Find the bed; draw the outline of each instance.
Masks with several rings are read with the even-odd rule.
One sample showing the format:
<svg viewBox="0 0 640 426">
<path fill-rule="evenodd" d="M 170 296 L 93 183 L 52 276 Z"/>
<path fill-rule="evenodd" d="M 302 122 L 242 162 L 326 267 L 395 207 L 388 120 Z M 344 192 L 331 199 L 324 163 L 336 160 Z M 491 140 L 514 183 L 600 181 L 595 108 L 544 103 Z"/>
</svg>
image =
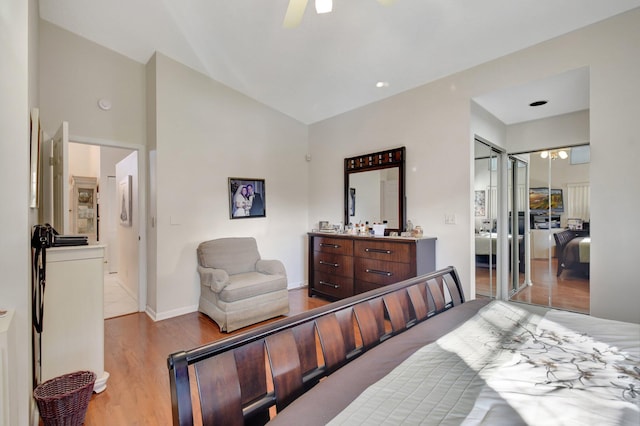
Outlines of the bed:
<svg viewBox="0 0 640 426">
<path fill-rule="evenodd" d="M 588 276 L 589 272 L 590 254 L 590 238 L 588 234 L 583 231 L 575 230 L 565 230 L 554 234 L 554 238 L 556 243 L 556 255 L 558 259 L 557 276 L 559 277 L 565 269 L 576 269 Z"/>
<path fill-rule="evenodd" d="M 490 264 L 496 265 L 497 243 L 497 233 L 482 232 L 475 235 L 475 246 L 476 266 L 486 266 Z M 524 260 L 524 239 L 523 235 L 518 235 L 519 259 L 519 268 L 520 272 L 524 272 L 525 263 Z M 509 241 L 509 249 L 511 249 L 511 240 L 512 236 L 510 233 L 508 237 Z M 489 261 L 489 257 L 491 257 L 491 264 Z"/>
<path fill-rule="evenodd" d="M 465 302 L 455 268 L 449 268 L 336 302 L 205 346 L 171 355 L 168 360 L 174 424 L 272 424 L 276 425 L 373 424 L 548 424 L 550 420 L 557 424 L 637 424 L 640 419 L 640 325 L 598 319 L 587 316 L 483 299 Z"/>
</svg>

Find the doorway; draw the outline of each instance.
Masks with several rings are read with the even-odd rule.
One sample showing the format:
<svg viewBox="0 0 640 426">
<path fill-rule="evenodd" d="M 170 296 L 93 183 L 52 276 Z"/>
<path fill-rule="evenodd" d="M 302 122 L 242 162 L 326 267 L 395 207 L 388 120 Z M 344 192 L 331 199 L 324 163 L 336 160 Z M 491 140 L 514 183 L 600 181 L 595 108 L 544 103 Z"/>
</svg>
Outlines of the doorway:
<svg viewBox="0 0 640 426">
<path fill-rule="evenodd" d="M 123 148 L 70 141 L 68 145 L 68 168 L 70 176 L 91 176 L 97 183 L 97 237 L 95 242 L 105 247 L 104 270 L 104 315 L 106 319 L 139 311 L 139 271 L 140 265 L 138 257 L 138 221 L 128 216 L 126 221 L 119 219 L 121 207 L 126 207 L 129 212 L 138 211 L 138 152 L 129 148 Z M 119 200 L 126 195 L 126 205 Z"/>
<path fill-rule="evenodd" d="M 528 196 L 530 240 L 530 266 L 531 272 L 528 284 L 512 296 L 513 300 L 589 314 L 590 310 L 589 253 L 590 243 L 590 191 L 589 172 L 590 154 L 589 145 L 574 146 L 550 149 L 522 154 L 529 158 L 530 168 Z M 570 235 L 572 241 L 570 249 L 558 243 L 558 235 Z"/>
<path fill-rule="evenodd" d="M 69 178 L 72 174 L 93 176 L 97 180 L 98 198 L 107 192 L 108 176 L 115 176 L 117 188 L 118 180 L 114 165 L 124 157 L 128 157 L 128 174 L 132 176 L 131 183 L 131 224 L 127 227 L 120 227 L 128 236 L 128 249 L 124 255 L 130 263 L 126 273 L 132 285 L 129 292 L 135 301 L 134 313 L 145 311 L 147 286 L 146 279 L 146 217 L 144 213 L 146 202 L 146 185 L 144 177 L 146 173 L 146 155 L 144 146 L 92 138 L 69 136 L 69 123 L 63 122 L 55 136 L 46 140 L 42 150 L 42 164 L 49 164 L 48 170 L 43 170 L 42 206 L 39 212 L 39 221 L 43 223 L 55 223 L 54 227 L 62 234 L 71 234 L 73 224 L 70 219 L 70 191 Z M 104 196 L 99 205 L 87 213 L 97 220 L 98 226 L 96 238 L 100 244 L 104 244 L 106 212 L 108 201 Z M 78 149 L 70 154 L 68 149 L 71 143 Z M 116 159 L 109 159 L 115 152 L 119 152 Z M 110 259 L 117 259 L 112 249 Z M 113 272 L 113 268 L 109 266 L 104 270 Z M 70 156 L 74 164 L 70 170 Z"/>
</svg>

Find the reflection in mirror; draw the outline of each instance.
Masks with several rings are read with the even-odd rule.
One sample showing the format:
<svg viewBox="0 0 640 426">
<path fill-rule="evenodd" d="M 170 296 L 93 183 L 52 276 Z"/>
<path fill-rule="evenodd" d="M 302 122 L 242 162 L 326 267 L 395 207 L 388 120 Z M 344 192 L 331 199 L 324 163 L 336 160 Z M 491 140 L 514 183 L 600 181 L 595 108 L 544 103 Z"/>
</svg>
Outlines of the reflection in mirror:
<svg viewBox="0 0 640 426">
<path fill-rule="evenodd" d="M 404 198 L 404 159 L 405 147 L 388 150 L 345 159 L 345 214 L 344 221 L 345 225 L 361 223 L 387 223 L 386 234 L 393 231 L 400 232 L 404 230 L 405 221 Z"/>
<path fill-rule="evenodd" d="M 391 169 L 377 170 L 350 174 L 349 179 L 350 196 L 349 201 L 349 223 L 382 223 L 387 220 L 387 227 L 399 229 L 398 206 L 399 171 L 397 167 Z"/>
</svg>

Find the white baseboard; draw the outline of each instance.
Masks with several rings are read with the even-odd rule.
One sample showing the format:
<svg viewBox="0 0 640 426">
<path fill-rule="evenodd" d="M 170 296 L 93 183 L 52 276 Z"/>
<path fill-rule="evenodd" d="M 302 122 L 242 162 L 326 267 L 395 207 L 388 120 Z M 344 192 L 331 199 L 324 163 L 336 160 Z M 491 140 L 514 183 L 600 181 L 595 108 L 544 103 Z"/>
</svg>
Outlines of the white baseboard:
<svg viewBox="0 0 640 426">
<path fill-rule="evenodd" d="M 182 315 L 190 313 L 197 312 L 198 308 L 198 305 L 194 305 L 167 311 L 158 313 L 154 311 L 147 306 L 145 311 L 148 316 L 154 321 L 158 321 L 171 318 Z"/>
</svg>

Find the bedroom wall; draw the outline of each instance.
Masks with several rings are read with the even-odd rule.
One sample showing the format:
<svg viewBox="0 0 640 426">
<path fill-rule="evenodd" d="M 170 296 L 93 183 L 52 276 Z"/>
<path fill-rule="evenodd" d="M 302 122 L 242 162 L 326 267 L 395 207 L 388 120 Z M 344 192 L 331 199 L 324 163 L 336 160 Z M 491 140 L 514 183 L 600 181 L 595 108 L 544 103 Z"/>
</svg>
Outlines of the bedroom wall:
<svg viewBox="0 0 640 426">
<path fill-rule="evenodd" d="M 54 135 L 62 121 L 68 121 L 71 135 L 103 139 L 141 145 L 146 144 L 145 80 L 144 65 L 43 20 L 39 20 L 40 31 L 39 44 L 40 94 L 39 103 L 43 128 L 50 136 Z M 111 100 L 113 107 L 108 111 L 103 111 L 98 108 L 97 101 L 103 97 Z"/>
<path fill-rule="evenodd" d="M 470 295 L 472 234 L 472 178 L 470 174 L 473 151 L 470 103 L 473 96 L 521 84 L 584 66 L 589 66 L 591 79 L 590 137 L 592 153 L 591 174 L 592 222 L 599 225 L 592 228 L 591 311 L 594 316 L 640 322 L 636 300 L 640 300 L 640 286 L 636 285 L 633 241 L 640 231 L 623 227 L 612 230 L 612 223 L 626 223 L 629 212 L 639 211 L 640 199 L 628 195 L 639 193 L 640 171 L 637 167 L 640 151 L 634 118 L 640 116 L 640 107 L 635 100 L 640 96 L 636 78 L 640 70 L 640 8 L 630 12 L 417 88 L 398 95 L 310 126 L 310 147 L 313 157 L 310 172 L 309 222 L 313 223 L 320 219 L 340 220 L 342 205 L 342 158 L 404 144 L 407 148 L 407 218 L 424 227 L 426 235 L 437 235 L 437 266 L 456 265 L 465 284 L 465 294 Z M 547 147 L 546 141 L 540 140 L 534 146 L 508 142 L 507 148 L 511 152 L 535 150 Z M 444 223 L 444 214 L 456 214 L 457 224 L 450 225 Z"/>
<path fill-rule="evenodd" d="M 196 265 L 196 248 L 200 242 L 218 237 L 255 236 L 262 258 L 275 258 L 284 261 L 290 287 L 299 286 L 305 282 L 306 232 L 310 230 L 307 220 L 308 197 L 307 126 L 229 88 L 159 53 L 155 55 L 156 139 L 157 156 L 156 169 L 157 191 L 156 200 L 157 214 L 156 227 L 157 249 L 156 283 L 148 286 L 156 286 L 155 315 L 157 319 L 193 311 L 197 306 L 200 288 Z M 230 220 L 229 215 L 228 177 L 265 178 L 266 217 Z"/>
</svg>

